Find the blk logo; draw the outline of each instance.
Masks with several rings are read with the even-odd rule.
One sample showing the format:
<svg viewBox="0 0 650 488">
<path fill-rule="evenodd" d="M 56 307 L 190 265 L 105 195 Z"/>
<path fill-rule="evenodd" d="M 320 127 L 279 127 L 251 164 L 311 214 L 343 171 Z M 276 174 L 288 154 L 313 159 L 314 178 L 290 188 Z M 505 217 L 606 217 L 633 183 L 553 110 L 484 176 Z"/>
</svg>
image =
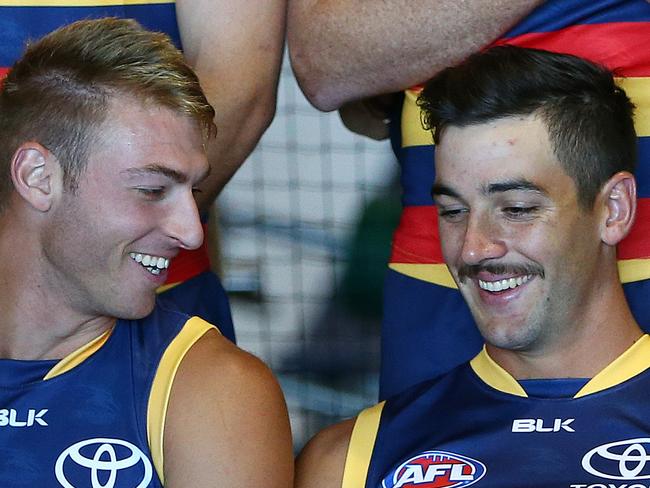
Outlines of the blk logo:
<svg viewBox="0 0 650 488">
<path fill-rule="evenodd" d="M 514 419 L 512 426 L 512 432 L 517 433 L 544 432 L 557 432 L 561 431 L 572 432 L 576 432 L 570 425 L 575 419 L 572 418 L 568 419 L 561 419 L 557 418 L 546 425 L 543 419 Z"/>
<path fill-rule="evenodd" d="M 111 488 L 128 486 L 124 483 L 119 481 L 121 475 L 129 479 L 129 487 L 138 488 L 144 488 L 148 486 L 152 478 L 153 472 L 151 463 L 144 453 L 136 446 L 124 440 L 105 438 L 97 438 L 81 441 L 69 447 L 60 454 L 55 465 L 55 474 L 58 481 L 64 488 Z"/>
<path fill-rule="evenodd" d="M 48 426 L 47 422 L 43 418 L 48 411 L 48 409 L 42 409 L 38 411 L 34 409 L 28 409 L 27 412 L 22 415 L 15 409 L 0 409 L 0 427 L 30 427 L 36 424 L 43 426 Z"/>
</svg>

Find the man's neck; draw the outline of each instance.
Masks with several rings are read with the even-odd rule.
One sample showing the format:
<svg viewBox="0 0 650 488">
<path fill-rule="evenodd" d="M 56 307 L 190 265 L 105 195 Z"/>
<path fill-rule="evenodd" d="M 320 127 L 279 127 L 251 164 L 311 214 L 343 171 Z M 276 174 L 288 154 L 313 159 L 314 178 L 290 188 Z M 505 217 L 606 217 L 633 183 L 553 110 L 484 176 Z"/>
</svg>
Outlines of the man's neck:
<svg viewBox="0 0 650 488">
<path fill-rule="evenodd" d="M 36 253 L 29 249 L 30 243 L 16 249 L 16 239 L 7 239 L 0 235 L 0 308 L 3 314 L 0 323 L 0 358 L 31 360 L 38 359 L 60 359 L 109 330 L 115 323 L 115 318 L 104 316 L 92 316 L 82 313 L 67 305 L 58 290 L 53 290 L 44 282 L 38 259 L 32 258 Z"/>
<path fill-rule="evenodd" d="M 72 317 L 65 314 L 48 313 L 41 310 L 31 309 L 25 310 L 25 307 L 4 307 L 4 300 L 0 300 L 0 307 L 3 311 L 3 319 L 0 325 L 0 336 L 3 340 L 0 344 L 0 358 L 25 360 L 60 359 L 95 339 L 113 327 L 116 322 L 115 318 L 102 316 L 91 318 Z"/>
<path fill-rule="evenodd" d="M 642 336 L 643 332 L 635 320 L 625 300 L 621 286 L 610 291 L 607 299 L 599 302 L 574 322 L 562 328 L 563 334 L 546 344 L 537 345 L 527 350 L 506 350 L 487 344 L 486 348 L 490 357 L 516 379 L 569 378 L 592 378 L 629 348 Z"/>
</svg>

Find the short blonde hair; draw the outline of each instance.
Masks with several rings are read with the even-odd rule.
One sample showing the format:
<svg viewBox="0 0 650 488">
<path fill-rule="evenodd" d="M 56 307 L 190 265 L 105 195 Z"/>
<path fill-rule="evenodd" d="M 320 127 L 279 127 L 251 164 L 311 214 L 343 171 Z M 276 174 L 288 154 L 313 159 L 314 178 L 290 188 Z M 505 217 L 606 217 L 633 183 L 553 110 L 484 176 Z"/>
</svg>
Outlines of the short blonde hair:
<svg viewBox="0 0 650 488">
<path fill-rule="evenodd" d="M 148 31 L 132 19 L 105 18 L 75 22 L 56 30 L 37 41 L 29 44 L 22 58 L 11 68 L 0 93 L 0 172 L 0 207 L 4 204 L 12 188 L 9 176 L 9 163 L 19 145 L 27 141 L 38 141 L 56 155 L 62 166 L 66 186 L 71 192 L 76 189 L 79 177 L 86 165 L 89 143 L 98 133 L 107 115 L 111 99 L 121 94 L 132 96 L 146 104 L 161 105 L 194 120 L 207 138 L 215 136 L 214 111 L 201 88 L 197 77 L 166 34 Z"/>
</svg>

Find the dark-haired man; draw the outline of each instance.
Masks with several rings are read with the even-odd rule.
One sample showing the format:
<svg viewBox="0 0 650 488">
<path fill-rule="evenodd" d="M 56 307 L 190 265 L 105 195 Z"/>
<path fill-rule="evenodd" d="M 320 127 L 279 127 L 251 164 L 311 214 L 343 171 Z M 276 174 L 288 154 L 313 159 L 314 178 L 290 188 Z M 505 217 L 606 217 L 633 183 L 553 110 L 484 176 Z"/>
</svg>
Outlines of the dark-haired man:
<svg viewBox="0 0 650 488">
<path fill-rule="evenodd" d="M 475 486 L 496 487 L 551 487 L 629 486 L 650 476 L 643 457 L 650 443 L 645 396 L 650 383 L 650 339 L 641 331 L 626 302 L 617 268 L 616 247 L 632 228 L 636 210 L 636 182 L 632 173 L 637 155 L 632 104 L 607 70 L 577 57 L 508 46 L 493 48 L 439 74 L 427 84 L 418 100 L 436 142 L 436 178 L 432 192 L 439 211 L 439 228 L 444 259 L 475 320 L 486 345 L 475 358 L 448 373 L 415 386 L 318 435 L 304 451 L 298 464 L 297 487 L 385 488 Z"/>
<path fill-rule="evenodd" d="M 167 279 L 168 267 L 181 250 L 197 250 L 204 238 L 194 193 L 211 172 L 206 151 L 215 134 L 214 113 L 193 71 L 166 35 L 147 31 L 132 20 L 108 19 L 80 21 L 59 29 L 31 44 L 4 80 L 0 96 L 0 258 L 1 265 L 0 302 L 3 318 L 0 327 L 0 486 L 87 488 L 182 487 L 291 487 L 293 464 L 288 417 L 280 389 L 267 367 L 223 337 L 212 324 L 156 302 L 156 290 Z"/>
<path fill-rule="evenodd" d="M 645 0 L 518 0 L 514 1 L 394 0 L 379 3 L 350 0 L 289 0 L 288 37 L 293 68 L 306 95 L 317 108 L 324 110 L 340 109 L 344 119 L 360 113 L 371 113 L 377 122 L 355 120 L 347 126 L 387 137 L 389 132 L 385 122 L 389 120 L 391 143 L 400 166 L 403 212 L 392 239 L 392 250 L 385 276 L 381 352 L 380 399 L 386 398 L 416 383 L 446 371 L 472 358 L 484 344 L 470 313 L 443 261 L 437 230 L 437 212 L 429 191 L 435 177 L 432 162 L 434 150 L 430 135 L 421 125 L 421 113 L 415 102 L 424 82 L 446 67 L 487 46 L 503 43 L 577 55 L 614 69 L 637 108 L 635 121 L 639 148 L 638 213 L 646 219 L 639 219 L 629 237 L 619 247 L 620 276 L 634 316 L 643 323 L 650 321 L 650 228 L 650 158 L 650 51 L 641 47 L 650 44 L 650 3 Z M 380 104 L 358 99 L 399 91 L 397 96 L 383 97 Z M 354 110 L 369 105 L 371 110 Z"/>
</svg>

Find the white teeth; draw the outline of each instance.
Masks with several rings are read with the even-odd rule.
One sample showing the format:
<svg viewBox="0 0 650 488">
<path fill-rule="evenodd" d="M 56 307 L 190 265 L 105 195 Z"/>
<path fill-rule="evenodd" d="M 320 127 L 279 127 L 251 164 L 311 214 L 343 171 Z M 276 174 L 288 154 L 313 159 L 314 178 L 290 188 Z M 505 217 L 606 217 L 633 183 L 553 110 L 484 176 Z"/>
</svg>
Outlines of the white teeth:
<svg viewBox="0 0 650 488">
<path fill-rule="evenodd" d="M 505 279 L 497 281 L 488 281 L 478 280 L 479 286 L 482 289 L 492 292 L 496 292 L 509 289 L 515 288 L 523 284 L 532 279 L 533 275 L 527 275 L 514 278 Z"/>
<path fill-rule="evenodd" d="M 169 267 L 170 260 L 166 258 L 162 257 L 132 252 L 128 254 L 133 260 L 142 265 L 150 272 L 155 275 L 159 275 L 161 271 Z"/>
</svg>

